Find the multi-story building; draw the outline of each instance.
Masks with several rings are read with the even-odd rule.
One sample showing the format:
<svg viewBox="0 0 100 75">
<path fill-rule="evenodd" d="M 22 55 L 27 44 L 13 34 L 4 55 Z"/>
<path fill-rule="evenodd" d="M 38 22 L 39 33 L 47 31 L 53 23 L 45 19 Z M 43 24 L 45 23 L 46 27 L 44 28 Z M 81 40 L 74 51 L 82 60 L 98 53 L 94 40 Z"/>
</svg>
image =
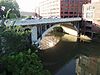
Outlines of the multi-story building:
<svg viewBox="0 0 100 75">
<path fill-rule="evenodd" d="M 100 0 L 91 0 L 91 3 L 98 2 L 100 2 Z"/>
<path fill-rule="evenodd" d="M 96 19 L 100 20 L 100 2 L 93 2 L 95 3 L 83 4 L 83 19 L 89 21 L 93 21 L 94 23 L 94 20 L 98 20 Z M 95 0 L 93 0 L 93 1 L 94 1 Z"/>
<path fill-rule="evenodd" d="M 73 17 L 81 17 L 82 15 L 82 5 L 87 3 L 92 1 L 90 0 L 41 0 L 40 5 L 40 15 L 46 18 L 49 17 L 58 17 L 62 18 Z"/>
<path fill-rule="evenodd" d="M 96 1 L 94 3 L 84 4 L 83 7 L 83 14 L 84 26 L 84 30 L 85 32 L 84 33 L 86 34 L 90 34 L 88 35 L 93 36 L 94 33 L 97 32 L 99 33 L 100 31 L 100 0 Z M 95 0 L 91 1 L 93 2 Z"/>
<path fill-rule="evenodd" d="M 60 0 L 41 0 L 40 5 L 40 14 L 41 16 L 46 18 L 54 16 L 60 17 Z"/>
</svg>

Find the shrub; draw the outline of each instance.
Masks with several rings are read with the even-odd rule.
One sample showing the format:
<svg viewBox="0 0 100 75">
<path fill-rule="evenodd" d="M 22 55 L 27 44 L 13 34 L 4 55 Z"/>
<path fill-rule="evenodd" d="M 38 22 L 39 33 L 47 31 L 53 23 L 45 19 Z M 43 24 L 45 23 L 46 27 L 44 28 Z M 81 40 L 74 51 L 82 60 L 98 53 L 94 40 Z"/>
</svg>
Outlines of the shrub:
<svg viewBox="0 0 100 75">
<path fill-rule="evenodd" d="M 20 52 L 20 51 L 29 49 L 31 45 L 30 41 L 29 37 L 30 39 L 30 32 L 28 31 L 24 31 L 22 27 L 0 27 L 0 51 L 1 53 L 0 54 L 5 53 L 3 54 L 8 54 L 14 52 Z"/>
<path fill-rule="evenodd" d="M 28 52 L 22 52 L 11 55 L 1 57 L 1 63 L 3 63 L 5 65 L 1 73 L 0 74 L 1 75 L 50 75 L 50 74 L 47 70 L 43 70 L 43 65 L 42 65 L 40 60 L 38 56 L 34 53 L 31 52 L 31 50 L 28 50 Z"/>
<path fill-rule="evenodd" d="M 53 30 L 55 32 L 63 32 L 63 31 L 62 27 L 54 27 Z"/>
<path fill-rule="evenodd" d="M 37 50 L 33 47 L 31 47 L 31 43 L 29 37 L 30 39 L 30 31 L 24 31 L 22 27 L 0 27 L 0 75 L 50 75 L 50 73 L 46 70 L 43 69 L 43 66 L 38 56 L 37 54 L 36 56 L 35 50 Z M 29 49 L 30 47 L 31 49 Z M 30 50 L 32 49 L 32 51 Z"/>
</svg>

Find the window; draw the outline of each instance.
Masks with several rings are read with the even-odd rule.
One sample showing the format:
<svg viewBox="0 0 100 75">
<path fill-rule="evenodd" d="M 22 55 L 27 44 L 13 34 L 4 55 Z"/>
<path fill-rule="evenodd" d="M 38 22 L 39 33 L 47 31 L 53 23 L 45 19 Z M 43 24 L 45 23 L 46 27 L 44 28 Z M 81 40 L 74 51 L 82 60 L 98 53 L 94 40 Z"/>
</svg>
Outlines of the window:
<svg viewBox="0 0 100 75">
<path fill-rule="evenodd" d="M 68 10 L 68 8 L 65 8 L 65 10 Z"/>
<path fill-rule="evenodd" d="M 66 14 L 68 14 L 68 12 L 63 12 Z"/>
<path fill-rule="evenodd" d="M 63 18 L 63 16 L 60 17 Z"/>
<path fill-rule="evenodd" d="M 74 14 L 77 14 L 75 11 Z"/>
<path fill-rule="evenodd" d="M 63 12 L 60 13 L 63 14 Z"/>
<path fill-rule="evenodd" d="M 69 18 L 73 17 L 74 16 L 69 16 Z"/>
<path fill-rule="evenodd" d="M 73 16 L 76 17 L 78 16 Z"/>
<path fill-rule="evenodd" d="M 75 8 L 70 8 L 71 11 L 75 10 L 73 9 Z"/>
<path fill-rule="evenodd" d="M 92 6 L 91 6 L 90 6 L 86 9 L 88 10 L 92 10 L 96 8 Z"/>
<path fill-rule="evenodd" d="M 64 18 L 68 18 L 68 16 L 64 16 Z"/>
<path fill-rule="evenodd" d="M 93 12 L 87 12 L 86 14 L 86 18 L 93 18 Z"/>
<path fill-rule="evenodd" d="M 68 6 L 68 4 L 66 2 L 66 6 Z"/>
<path fill-rule="evenodd" d="M 71 14 L 73 14 L 73 12 L 68 12 Z"/>
<path fill-rule="evenodd" d="M 70 0 L 65 0 L 63 1 L 68 2 Z"/>
<path fill-rule="evenodd" d="M 70 3 L 74 3 L 74 0 L 70 0 Z"/>
</svg>

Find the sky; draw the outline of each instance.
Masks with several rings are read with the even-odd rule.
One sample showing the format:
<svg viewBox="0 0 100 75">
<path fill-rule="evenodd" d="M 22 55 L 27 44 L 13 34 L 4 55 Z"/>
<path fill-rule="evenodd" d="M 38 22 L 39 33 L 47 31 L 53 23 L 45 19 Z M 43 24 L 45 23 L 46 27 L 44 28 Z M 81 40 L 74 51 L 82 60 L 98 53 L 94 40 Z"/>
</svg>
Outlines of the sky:
<svg viewBox="0 0 100 75">
<path fill-rule="evenodd" d="M 31 12 L 35 11 L 35 6 L 36 8 L 39 4 L 39 0 L 16 0 L 19 5 L 20 11 L 24 11 Z"/>
</svg>

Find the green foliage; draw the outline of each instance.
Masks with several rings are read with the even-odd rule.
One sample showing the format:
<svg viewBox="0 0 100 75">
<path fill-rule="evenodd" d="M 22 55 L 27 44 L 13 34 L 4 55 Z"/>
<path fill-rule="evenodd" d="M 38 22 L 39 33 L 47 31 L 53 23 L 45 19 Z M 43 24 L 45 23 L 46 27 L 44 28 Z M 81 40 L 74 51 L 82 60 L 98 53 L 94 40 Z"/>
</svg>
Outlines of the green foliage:
<svg viewBox="0 0 100 75">
<path fill-rule="evenodd" d="M 8 75 L 7 73 L 10 73 L 10 75 L 50 75 L 50 74 L 47 70 L 43 70 L 43 65 L 42 65 L 40 60 L 38 56 L 34 53 L 31 52 L 31 50 L 28 50 L 28 52 L 21 52 L 13 55 L 5 56 L 1 58 L 2 62 L 3 64 L 4 62 L 5 67 L 2 73 L 0 74 L 3 75 L 7 74 Z"/>
<path fill-rule="evenodd" d="M 29 35 L 30 37 L 30 31 L 23 31 L 25 30 L 21 27 L 17 27 L 11 26 L 13 27 L 8 27 L 2 26 L 4 27 L 0 27 L 0 75 L 50 75 L 49 71 L 48 70 L 44 70 L 43 66 L 41 62 L 41 61 L 38 56 L 35 52 L 34 48 L 30 49 L 28 48 L 31 48 L 31 44 L 28 38 Z"/>
<path fill-rule="evenodd" d="M 16 0 L 0 0 L 0 6 L 2 6 L 5 7 L 4 14 L 6 18 L 16 18 L 16 17 L 20 17 L 19 6 L 18 3 L 16 2 Z M 15 15 L 14 17 L 13 15 Z M 13 16 L 13 17 L 12 16 Z"/>
<path fill-rule="evenodd" d="M 63 32 L 63 31 L 62 27 L 54 27 L 53 30 L 55 32 Z"/>
<path fill-rule="evenodd" d="M 30 32 L 28 31 L 24 31 L 23 28 L 19 27 L 0 27 L 0 42 L 1 40 L 0 45 L 0 51 L 1 53 L 0 54 L 4 53 L 7 54 L 15 52 L 20 52 L 20 51 L 29 49 L 31 44 L 30 41 L 29 37 L 30 39 L 31 37 L 30 36 Z"/>
<path fill-rule="evenodd" d="M 27 16 L 27 18 L 32 18 L 32 16 Z"/>
</svg>

